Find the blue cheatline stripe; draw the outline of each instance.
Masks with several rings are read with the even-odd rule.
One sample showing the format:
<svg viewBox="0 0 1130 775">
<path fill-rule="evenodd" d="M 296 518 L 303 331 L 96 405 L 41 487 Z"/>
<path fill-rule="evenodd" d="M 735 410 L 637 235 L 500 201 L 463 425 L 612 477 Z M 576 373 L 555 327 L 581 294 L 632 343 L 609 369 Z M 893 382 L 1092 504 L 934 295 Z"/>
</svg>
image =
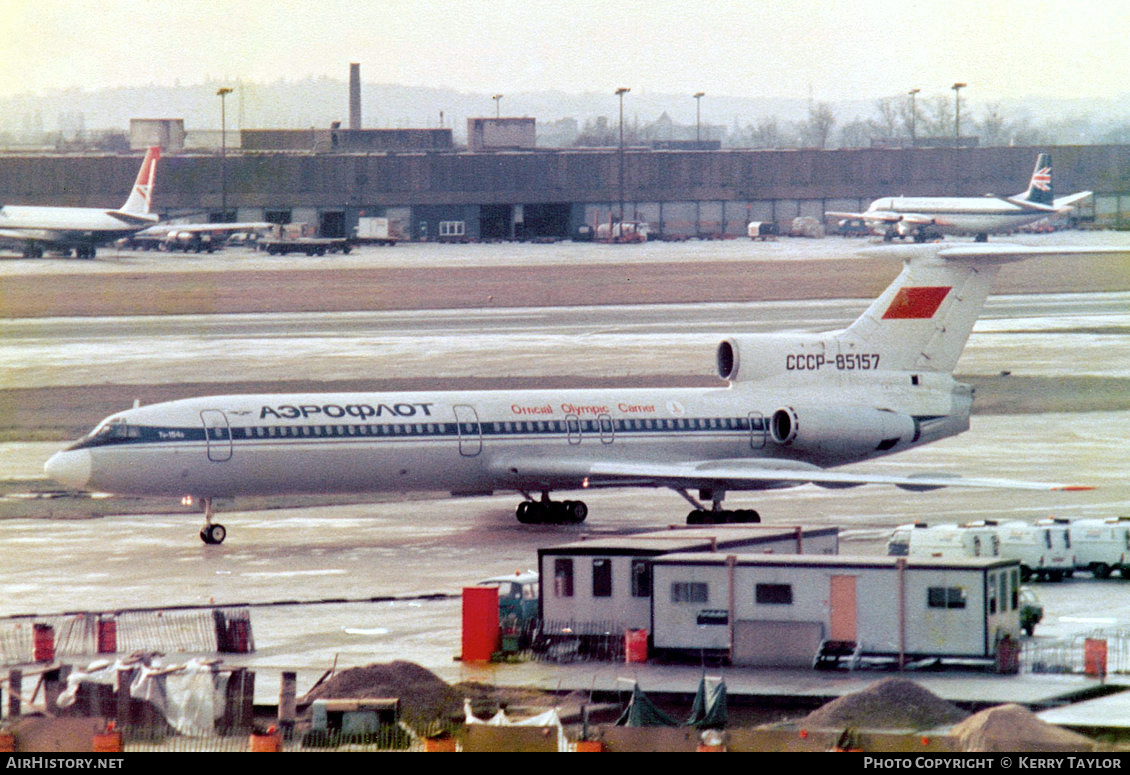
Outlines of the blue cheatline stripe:
<svg viewBox="0 0 1130 775">
<path fill-rule="evenodd" d="M 435 422 L 415 423 L 286 425 L 218 427 L 177 427 L 119 426 L 109 433 L 84 439 L 72 445 L 71 449 L 112 445 L 225 441 L 286 439 L 448 438 L 471 437 L 498 438 L 539 436 L 662 435 L 673 433 L 740 433 L 761 432 L 767 429 L 767 423 L 760 417 L 707 417 L 701 418 L 655 419 L 525 420 L 473 423 Z"/>
</svg>

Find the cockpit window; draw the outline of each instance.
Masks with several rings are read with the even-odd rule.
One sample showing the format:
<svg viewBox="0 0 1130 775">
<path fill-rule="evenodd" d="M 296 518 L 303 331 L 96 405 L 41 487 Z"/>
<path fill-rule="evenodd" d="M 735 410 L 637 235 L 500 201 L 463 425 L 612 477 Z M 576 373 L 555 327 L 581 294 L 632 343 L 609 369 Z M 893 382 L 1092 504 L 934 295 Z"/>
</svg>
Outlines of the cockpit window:
<svg viewBox="0 0 1130 775">
<path fill-rule="evenodd" d="M 91 434 L 91 437 L 106 441 L 123 439 L 140 438 L 140 429 L 136 426 L 131 426 L 122 421 L 112 419 L 105 422 L 94 430 Z"/>
<path fill-rule="evenodd" d="M 141 426 L 130 425 L 119 418 L 110 418 L 99 425 L 85 437 L 70 447 L 72 449 L 110 444 L 128 440 L 141 438 Z"/>
</svg>

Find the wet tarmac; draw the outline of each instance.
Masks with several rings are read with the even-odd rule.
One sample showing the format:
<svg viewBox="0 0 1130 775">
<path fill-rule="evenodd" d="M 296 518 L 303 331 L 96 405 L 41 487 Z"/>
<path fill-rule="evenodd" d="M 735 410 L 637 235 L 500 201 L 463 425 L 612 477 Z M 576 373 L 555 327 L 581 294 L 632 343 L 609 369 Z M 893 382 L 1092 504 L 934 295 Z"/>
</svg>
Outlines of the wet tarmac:
<svg viewBox="0 0 1130 775">
<path fill-rule="evenodd" d="M 510 672 L 459 663 L 459 590 L 483 577 L 534 567 L 537 549 L 594 535 L 630 533 L 682 522 L 687 505 L 673 492 L 632 490 L 592 493 L 588 523 L 564 528 L 519 525 L 513 517 L 514 494 L 473 499 L 425 498 L 310 508 L 221 512 L 230 536 L 221 547 L 200 544 L 198 514 L 119 515 L 77 520 L 4 519 L 0 502 L 0 576 L 5 580 L 0 615 L 171 605 L 251 604 L 256 653 L 246 661 L 260 670 L 298 670 L 301 692 L 327 669 L 410 658 L 447 679 L 554 683 L 554 671 L 534 666 Z M 664 352 L 664 373 L 710 373 L 717 337 L 741 323 L 743 330 L 817 330 L 843 325 L 866 303 L 842 300 L 804 304 L 702 305 L 698 308 L 526 309 L 475 313 L 385 313 L 22 320 L 5 329 L 0 357 L 7 388 L 160 380 L 164 382 L 223 381 L 255 374 L 330 379 L 363 376 L 394 361 L 398 375 L 554 375 L 624 375 L 656 373 L 656 351 Z M 882 554 L 891 527 L 914 520 L 950 522 L 989 518 L 1090 517 L 1130 515 L 1130 486 L 1125 478 L 1130 411 L 975 415 L 969 433 L 868 466 L 898 473 L 946 471 L 1020 479 L 1081 482 L 1098 489 L 1072 493 L 964 491 L 958 488 L 915 494 L 875 486 L 837 492 L 810 487 L 774 493 L 734 494 L 728 505 L 757 508 L 770 524 L 840 527 L 842 553 Z M 974 374 L 1126 376 L 1130 355 L 1130 314 L 1125 293 L 995 297 L 975 332 L 957 371 Z M 1090 579 L 1083 573 L 1066 582 L 1037 587 L 1048 614 L 1035 639 L 1072 638 L 1102 628 L 1130 628 L 1130 581 Z M 0 443 L 0 479 L 41 478 L 42 463 L 59 443 Z M 625 666 L 578 666 L 557 674 L 557 683 L 616 682 Z M 448 246 L 399 246 L 347 259 L 410 261 Z M 138 254 L 94 263 L 231 262 L 230 255 L 194 258 Z M 501 253 L 533 261 L 562 261 L 552 246 L 507 246 Z M 681 245 L 656 245 L 650 260 L 687 259 Z M 487 260 L 481 245 L 457 254 L 465 261 Z M 251 255 L 246 260 L 278 267 L 281 260 Z M 71 261 L 58 271 L 86 271 L 87 263 Z M 673 336 L 662 329 L 673 318 L 684 332 Z M 0 262 L 0 275 L 25 262 L 15 260 Z M 270 679 L 260 683 L 262 697 L 273 699 Z M 583 246 L 596 261 L 606 246 Z M 801 692 L 806 680 L 794 677 L 789 685 Z"/>
</svg>

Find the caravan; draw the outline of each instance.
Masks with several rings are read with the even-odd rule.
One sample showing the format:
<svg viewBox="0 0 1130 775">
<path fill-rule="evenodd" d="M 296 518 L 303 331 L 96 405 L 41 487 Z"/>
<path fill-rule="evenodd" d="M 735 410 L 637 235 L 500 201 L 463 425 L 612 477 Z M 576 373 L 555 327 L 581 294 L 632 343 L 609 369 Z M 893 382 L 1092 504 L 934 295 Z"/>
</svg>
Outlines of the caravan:
<svg viewBox="0 0 1130 775">
<path fill-rule="evenodd" d="M 1035 576 L 1039 580 L 1059 581 L 1075 571 L 1075 562 L 1071 546 L 1071 538 L 1068 521 L 1060 519 L 1044 519 L 1032 524 L 1020 521 L 1002 522 L 997 528 L 1000 541 L 1000 551 L 1002 557 L 1020 560 L 1022 582 Z"/>
<path fill-rule="evenodd" d="M 1075 569 L 1091 572 L 1095 578 L 1106 578 L 1116 569 L 1124 579 L 1130 577 L 1130 516 L 1104 519 L 1081 519 L 1070 522 L 1070 536 L 1075 555 Z"/>
<path fill-rule="evenodd" d="M 1000 542 L 994 526 L 988 523 L 946 524 L 930 526 L 926 523 L 916 522 L 896 527 L 888 543 L 887 556 L 904 556 L 950 558 L 993 557 L 1000 556 Z"/>
</svg>

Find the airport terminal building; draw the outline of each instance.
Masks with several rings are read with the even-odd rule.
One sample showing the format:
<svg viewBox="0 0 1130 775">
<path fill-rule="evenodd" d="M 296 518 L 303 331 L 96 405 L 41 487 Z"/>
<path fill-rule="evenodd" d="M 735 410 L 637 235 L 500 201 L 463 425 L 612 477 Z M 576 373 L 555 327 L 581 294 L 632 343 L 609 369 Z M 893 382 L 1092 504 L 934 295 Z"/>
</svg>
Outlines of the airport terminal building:
<svg viewBox="0 0 1130 775">
<path fill-rule="evenodd" d="M 826 211 L 860 211 L 879 196 L 978 196 L 989 193 L 1009 195 L 1024 191 L 1038 152 L 1052 153 L 1056 196 L 1087 189 L 1095 193 L 1074 215 L 1075 220 L 1110 229 L 1130 225 L 1130 146 L 883 148 L 828 150 L 675 150 L 648 148 L 543 149 L 523 146 L 521 125 L 509 135 L 520 139 L 504 149 L 463 150 L 452 146 L 450 130 L 343 130 L 243 133 L 242 143 L 220 150 L 165 149 L 159 167 L 154 204 L 164 216 L 192 215 L 193 219 L 309 223 L 324 237 L 351 237 L 362 217 L 389 217 L 409 240 L 544 240 L 584 238 L 622 211 L 626 220 L 647 221 L 653 239 L 745 237 L 749 222 L 774 222 L 784 231 L 800 215 L 822 220 Z M 125 154 L 0 154 L 0 196 L 6 203 L 105 206 L 120 202 L 130 190 L 142 151 Z"/>
</svg>

